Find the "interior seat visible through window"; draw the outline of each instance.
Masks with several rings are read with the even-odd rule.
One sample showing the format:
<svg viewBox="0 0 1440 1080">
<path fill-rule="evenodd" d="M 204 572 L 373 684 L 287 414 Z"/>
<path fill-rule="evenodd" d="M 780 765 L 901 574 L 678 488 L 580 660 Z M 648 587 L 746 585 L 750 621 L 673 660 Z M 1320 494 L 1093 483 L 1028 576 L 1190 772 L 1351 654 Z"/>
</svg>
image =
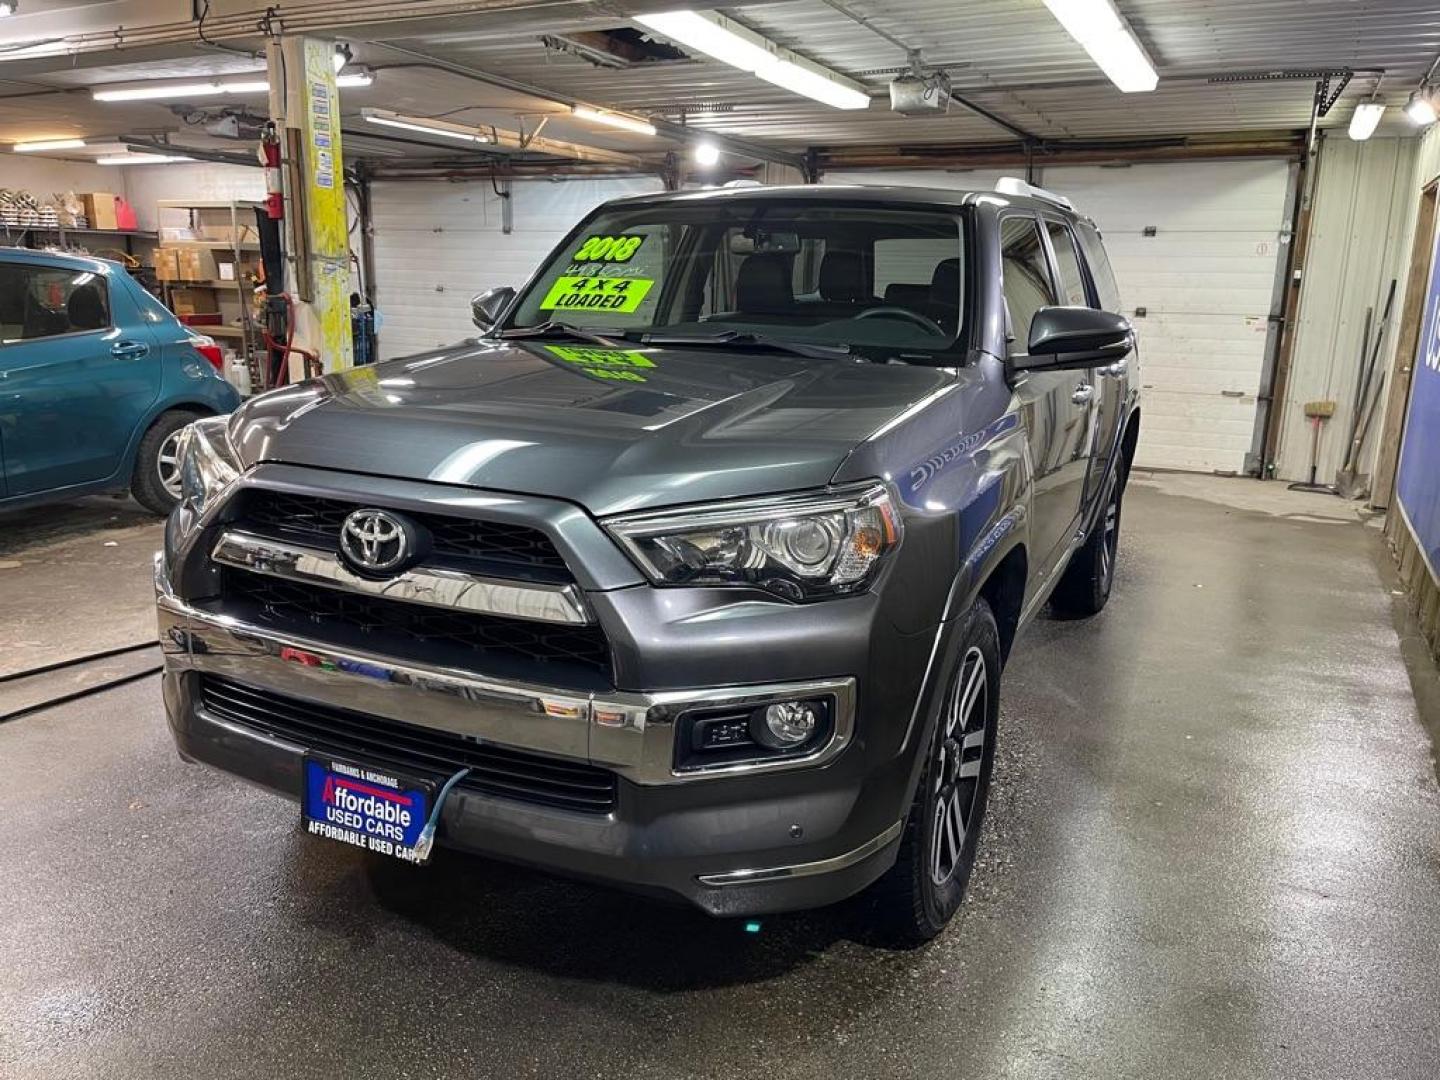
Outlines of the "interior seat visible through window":
<svg viewBox="0 0 1440 1080">
<path fill-rule="evenodd" d="M 791 281 L 791 271 L 788 259 L 778 254 L 762 253 L 748 256 L 740 266 L 736 278 L 736 302 L 738 311 L 746 315 L 777 316 L 792 316 L 795 307 Z"/>
</svg>

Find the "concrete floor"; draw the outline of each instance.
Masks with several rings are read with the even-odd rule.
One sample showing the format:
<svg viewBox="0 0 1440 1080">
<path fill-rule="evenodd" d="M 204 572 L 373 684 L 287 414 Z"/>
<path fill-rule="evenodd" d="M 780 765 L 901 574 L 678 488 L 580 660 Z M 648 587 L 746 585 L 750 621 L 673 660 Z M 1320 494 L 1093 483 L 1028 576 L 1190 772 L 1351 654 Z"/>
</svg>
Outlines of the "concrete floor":
<svg viewBox="0 0 1440 1080">
<path fill-rule="evenodd" d="M 1006 672 L 994 798 L 970 899 L 942 939 L 914 953 L 889 952 L 870 942 L 853 907 L 766 921 L 759 936 L 690 912 L 443 852 L 436 865 L 418 872 L 299 834 L 293 805 L 177 760 L 165 735 L 154 678 L 0 726 L 0 1076 L 33 1078 L 424 1077 L 935 1077 L 1436 1078 L 1440 1060 L 1440 803 L 1432 749 L 1401 652 L 1376 531 L 1329 513 L 1256 501 L 1259 484 L 1138 477 L 1127 502 L 1120 581 L 1109 608 L 1092 622 L 1036 622 Z M 40 604 L 0 576 L 0 604 Z M 1422 700 L 1435 701 L 1432 672 L 1415 666 Z"/>
</svg>

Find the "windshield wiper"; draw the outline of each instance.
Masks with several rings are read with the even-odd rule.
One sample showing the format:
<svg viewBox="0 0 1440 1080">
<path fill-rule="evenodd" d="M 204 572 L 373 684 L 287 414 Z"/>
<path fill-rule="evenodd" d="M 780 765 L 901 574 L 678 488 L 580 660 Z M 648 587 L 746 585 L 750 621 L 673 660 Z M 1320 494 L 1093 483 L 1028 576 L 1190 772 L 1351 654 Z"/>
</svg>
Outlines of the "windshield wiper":
<svg viewBox="0 0 1440 1080">
<path fill-rule="evenodd" d="M 612 349 L 622 348 L 620 344 L 610 336 L 560 321 L 551 320 L 544 323 L 529 327 L 509 329 L 501 332 L 499 336 L 503 340 L 526 339 L 560 339 L 569 338 L 587 341 Z M 619 331 L 613 333 L 619 335 Z"/>
<path fill-rule="evenodd" d="M 853 356 L 853 350 L 847 345 L 820 345 L 784 339 L 750 332 L 728 331 L 707 335 L 685 335 L 658 333 L 628 329 L 621 334 L 627 340 L 644 344 L 697 346 L 729 346 L 767 348 L 812 358 L 838 359 Z"/>
</svg>

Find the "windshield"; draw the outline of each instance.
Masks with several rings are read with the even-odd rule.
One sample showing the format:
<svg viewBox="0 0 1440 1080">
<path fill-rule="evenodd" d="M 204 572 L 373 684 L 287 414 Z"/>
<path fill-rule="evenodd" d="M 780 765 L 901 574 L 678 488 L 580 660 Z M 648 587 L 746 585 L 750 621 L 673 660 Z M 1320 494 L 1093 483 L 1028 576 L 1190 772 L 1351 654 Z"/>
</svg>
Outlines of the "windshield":
<svg viewBox="0 0 1440 1080">
<path fill-rule="evenodd" d="M 517 305 L 512 330 L 554 323 L 636 339 L 648 337 L 735 338 L 807 343 L 921 358 L 952 349 L 964 324 L 962 280 L 965 255 L 960 217 L 936 212 L 828 206 L 758 200 L 662 204 L 609 210 L 597 216 L 555 253 Z"/>
</svg>

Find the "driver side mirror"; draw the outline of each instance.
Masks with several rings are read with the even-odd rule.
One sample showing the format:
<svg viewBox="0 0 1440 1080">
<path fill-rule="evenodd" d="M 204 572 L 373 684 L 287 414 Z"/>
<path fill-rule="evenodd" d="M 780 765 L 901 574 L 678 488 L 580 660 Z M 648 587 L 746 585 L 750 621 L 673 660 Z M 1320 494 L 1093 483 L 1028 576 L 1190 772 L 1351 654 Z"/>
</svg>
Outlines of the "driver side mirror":
<svg viewBox="0 0 1440 1080">
<path fill-rule="evenodd" d="M 472 320 L 477 327 L 483 331 L 488 331 L 498 323 L 515 297 L 515 290 L 507 285 L 490 289 L 472 298 L 471 302 Z"/>
<path fill-rule="evenodd" d="M 1085 307 L 1052 307 L 1041 307 L 1033 317 L 1028 336 L 1027 355 L 1010 357 L 1010 366 L 1017 371 L 1044 370 L 1089 367 L 1111 364 L 1123 359 L 1133 351 L 1135 343 L 1134 331 L 1128 319 L 1121 315 Z"/>
</svg>

